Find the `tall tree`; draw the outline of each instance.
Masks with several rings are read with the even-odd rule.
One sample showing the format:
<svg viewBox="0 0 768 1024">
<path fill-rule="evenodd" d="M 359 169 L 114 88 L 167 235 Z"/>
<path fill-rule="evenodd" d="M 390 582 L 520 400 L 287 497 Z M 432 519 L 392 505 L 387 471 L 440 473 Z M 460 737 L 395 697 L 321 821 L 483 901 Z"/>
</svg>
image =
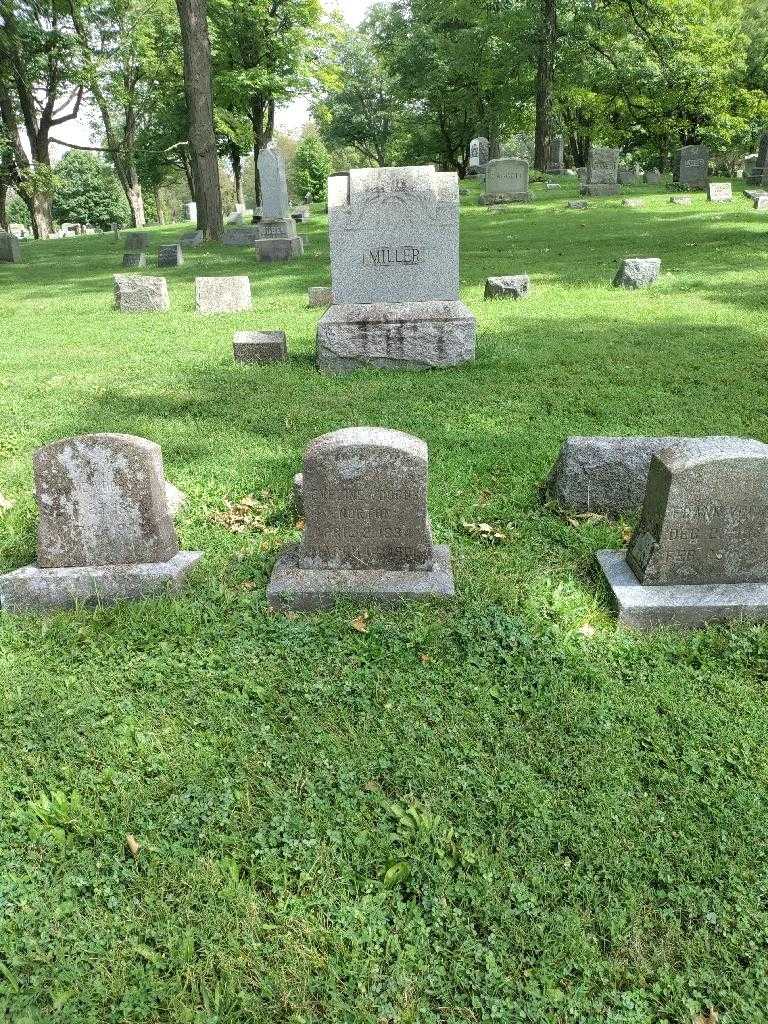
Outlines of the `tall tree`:
<svg viewBox="0 0 768 1024">
<path fill-rule="evenodd" d="M 541 20 L 537 59 L 534 163 L 535 167 L 541 170 L 546 170 L 548 158 L 548 147 L 552 132 L 552 116 L 554 97 L 555 56 L 558 30 L 557 13 L 557 0 L 541 0 Z"/>
<path fill-rule="evenodd" d="M 0 0 L 0 118 L 11 154 L 10 168 L 13 184 L 30 211 L 34 237 L 45 238 L 51 233 L 52 221 L 51 207 L 53 186 L 50 149 L 52 129 L 78 116 L 84 90 L 79 78 L 78 55 L 73 36 L 71 23 L 57 0 Z"/>
<path fill-rule="evenodd" d="M 199 228 L 206 239 L 219 241 L 223 230 L 222 205 L 213 106 L 211 71 L 211 49 L 207 17 L 207 0 L 176 0 L 180 20 L 184 61 L 184 78 L 189 127 L 189 143 Z"/>
</svg>

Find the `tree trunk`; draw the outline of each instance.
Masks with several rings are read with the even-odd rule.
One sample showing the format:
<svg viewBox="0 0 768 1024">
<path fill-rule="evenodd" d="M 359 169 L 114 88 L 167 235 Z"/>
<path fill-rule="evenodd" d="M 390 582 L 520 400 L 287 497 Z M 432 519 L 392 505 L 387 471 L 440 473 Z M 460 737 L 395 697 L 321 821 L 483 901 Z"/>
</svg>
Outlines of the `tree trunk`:
<svg viewBox="0 0 768 1024">
<path fill-rule="evenodd" d="M 234 179 L 235 195 L 235 204 L 245 206 L 243 179 L 242 181 L 242 168 L 241 155 L 239 149 L 233 148 L 231 156 L 231 161 Z"/>
<path fill-rule="evenodd" d="M 259 97 L 252 97 L 251 106 L 251 119 L 254 137 L 254 205 L 253 222 L 257 223 L 260 218 L 256 211 L 261 205 L 261 195 L 260 180 L 258 170 L 258 155 L 265 142 L 264 117 L 265 104 Z"/>
<path fill-rule="evenodd" d="M 207 20 L 207 0 L 176 0 L 181 26 L 184 61 L 185 92 L 189 124 L 189 138 L 198 220 L 197 226 L 207 240 L 220 241 L 223 229 L 222 205 L 213 114 L 211 71 L 211 51 Z"/>
<path fill-rule="evenodd" d="M 551 134 L 554 76 L 554 63 L 557 35 L 557 0 L 542 0 L 542 21 L 537 64 L 535 138 L 534 165 L 538 170 L 545 171 L 547 163 L 548 145 Z"/>
<path fill-rule="evenodd" d="M 165 224 L 165 216 L 161 205 L 159 185 L 155 184 L 153 187 L 153 192 L 155 203 L 156 213 L 158 222 L 161 226 Z"/>
<path fill-rule="evenodd" d="M 8 185 L 4 182 L 0 182 L 0 229 L 1 229 L 7 232 L 9 229 L 9 225 L 7 213 L 7 201 Z"/>
<path fill-rule="evenodd" d="M 140 228 L 145 226 L 146 222 L 142 187 L 140 183 L 137 181 L 128 186 L 125 190 L 130 209 L 131 226 L 135 228 Z"/>
</svg>

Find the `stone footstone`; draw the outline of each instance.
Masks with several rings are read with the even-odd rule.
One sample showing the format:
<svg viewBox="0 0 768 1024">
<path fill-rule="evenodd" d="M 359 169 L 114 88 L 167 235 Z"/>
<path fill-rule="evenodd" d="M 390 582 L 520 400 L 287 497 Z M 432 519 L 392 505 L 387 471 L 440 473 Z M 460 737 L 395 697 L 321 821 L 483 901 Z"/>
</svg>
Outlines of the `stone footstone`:
<svg viewBox="0 0 768 1024">
<path fill-rule="evenodd" d="M 182 266 L 184 261 L 182 247 L 180 244 L 161 245 L 158 250 L 158 266 Z"/>
<path fill-rule="evenodd" d="M 683 205 L 688 206 L 692 205 L 692 197 L 688 196 L 671 196 L 669 200 L 670 203 L 676 205 Z"/>
<path fill-rule="evenodd" d="M 160 312 L 167 311 L 170 307 L 170 302 L 166 279 L 162 277 L 155 277 L 139 275 L 114 275 L 115 306 L 119 311 L 132 313 L 143 312 Z"/>
<path fill-rule="evenodd" d="M 267 238 L 257 239 L 254 244 L 256 255 L 261 262 L 286 262 L 301 257 L 304 251 L 303 239 L 297 237 L 291 238 Z"/>
<path fill-rule="evenodd" d="M 484 297 L 486 299 L 502 298 L 517 299 L 527 297 L 529 293 L 530 283 L 528 275 L 517 275 L 513 276 L 506 276 L 490 277 L 486 279 Z"/>
<path fill-rule="evenodd" d="M 17 263 L 21 262 L 21 250 L 19 240 L 13 235 L 0 230 L 0 262 Z"/>
<path fill-rule="evenodd" d="M 588 203 L 584 200 L 572 200 L 567 202 L 567 208 L 570 209 L 583 210 L 588 208 Z"/>
<path fill-rule="evenodd" d="M 123 268 L 139 268 L 146 267 L 147 263 L 146 252 L 139 250 L 131 250 L 123 252 L 122 264 Z"/>
<path fill-rule="evenodd" d="M 287 345 L 285 331 L 241 331 L 235 333 L 233 345 L 235 362 L 264 364 L 279 361 L 287 360 Z"/>
<path fill-rule="evenodd" d="M 405 598 L 453 597 L 454 589 L 448 547 L 433 544 L 426 505 L 427 485 L 427 448 L 425 442 L 397 431 L 380 428 L 347 428 L 318 438 L 310 444 L 304 458 L 301 490 L 305 525 L 302 543 L 287 547 L 280 555 L 268 585 L 267 598 L 271 608 L 307 610 L 329 607 L 341 598 L 393 604 Z"/>
<path fill-rule="evenodd" d="M 623 260 L 613 280 L 613 286 L 629 289 L 637 289 L 647 287 L 658 279 L 661 268 L 661 261 L 657 258 L 628 258 Z"/>
<path fill-rule="evenodd" d="M 330 307 L 333 303 L 333 293 L 331 288 L 326 286 L 317 286 L 308 288 L 308 302 L 310 307 Z"/>
<path fill-rule="evenodd" d="M 571 436 L 566 439 L 550 472 L 544 488 L 546 498 L 554 502 L 563 510 L 574 512 L 591 512 L 614 515 L 635 511 L 642 505 L 652 457 L 667 449 L 680 450 L 702 439 L 669 436 L 655 437 L 642 437 Z M 726 442 L 731 438 L 714 436 L 703 440 Z"/>
<path fill-rule="evenodd" d="M 80 605 L 88 606 L 109 605 L 124 601 L 171 594 L 181 590 L 190 572 L 203 556 L 201 552 L 181 551 L 171 559 L 161 562 L 92 567 L 70 567 L 50 569 L 28 566 L 0 577 L 0 607 L 5 613 L 17 614 L 63 610 Z"/>
<path fill-rule="evenodd" d="M 416 369 L 443 368 L 474 360 L 476 324 L 474 316 L 461 301 L 444 302 L 435 300 L 426 302 L 380 303 L 331 306 L 319 322 L 317 330 L 317 367 L 324 372 L 343 373 L 365 368 L 393 369 Z"/>
<path fill-rule="evenodd" d="M 644 200 L 641 198 L 624 198 L 622 201 L 622 206 L 626 207 L 635 208 L 639 208 L 644 206 Z"/>
<path fill-rule="evenodd" d="M 220 277 L 196 277 L 195 282 L 196 306 L 197 312 L 203 314 L 214 314 L 247 311 L 252 308 L 251 290 L 249 278 L 245 276 L 224 276 Z"/>
</svg>

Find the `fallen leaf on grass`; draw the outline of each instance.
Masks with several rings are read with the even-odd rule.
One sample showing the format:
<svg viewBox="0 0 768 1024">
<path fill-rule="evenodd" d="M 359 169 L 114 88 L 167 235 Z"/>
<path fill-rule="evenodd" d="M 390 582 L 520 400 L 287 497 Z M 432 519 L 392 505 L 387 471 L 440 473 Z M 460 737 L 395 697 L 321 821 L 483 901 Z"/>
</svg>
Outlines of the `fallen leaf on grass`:
<svg viewBox="0 0 768 1024">
<path fill-rule="evenodd" d="M 509 538 L 507 533 L 499 527 L 486 523 L 471 523 L 466 521 L 462 521 L 461 525 L 463 532 L 472 537 L 492 544 L 507 541 Z"/>
<path fill-rule="evenodd" d="M 13 508 L 15 504 L 15 501 L 5 498 L 1 492 L 0 495 L 0 514 Z"/>
<path fill-rule="evenodd" d="M 566 517 L 569 524 L 576 528 L 584 524 L 591 524 L 609 522 L 606 515 L 594 512 L 587 512 L 585 513 L 575 513 Z"/>
<path fill-rule="evenodd" d="M 630 541 L 632 534 L 632 529 L 625 523 L 621 523 L 621 538 L 622 542 L 626 544 Z"/>
<path fill-rule="evenodd" d="M 134 860 L 138 859 L 140 849 L 140 845 L 136 839 L 132 834 L 127 834 L 125 838 L 125 847 L 126 851 Z"/>
<path fill-rule="evenodd" d="M 351 628 L 356 631 L 362 633 L 368 633 L 368 626 L 369 612 L 364 611 L 354 619 L 351 624 Z"/>
<path fill-rule="evenodd" d="M 246 580 L 240 585 L 240 589 L 244 591 L 251 591 L 255 589 L 256 585 L 255 581 Z"/>
<path fill-rule="evenodd" d="M 697 1015 L 692 1019 L 692 1024 L 717 1024 L 719 1017 L 718 1012 L 713 1008 L 708 1008 L 708 1009 Z"/>
<path fill-rule="evenodd" d="M 422 664 L 427 665 L 431 660 L 429 655 L 425 653 L 420 653 L 419 658 Z"/>
<path fill-rule="evenodd" d="M 214 522 L 226 528 L 232 533 L 241 533 L 251 530 L 262 532 L 276 532 L 265 522 L 269 507 L 264 499 L 268 496 L 264 493 L 260 498 L 255 495 L 248 495 L 235 502 L 224 499 L 225 510 L 215 512 L 211 517 Z"/>
</svg>

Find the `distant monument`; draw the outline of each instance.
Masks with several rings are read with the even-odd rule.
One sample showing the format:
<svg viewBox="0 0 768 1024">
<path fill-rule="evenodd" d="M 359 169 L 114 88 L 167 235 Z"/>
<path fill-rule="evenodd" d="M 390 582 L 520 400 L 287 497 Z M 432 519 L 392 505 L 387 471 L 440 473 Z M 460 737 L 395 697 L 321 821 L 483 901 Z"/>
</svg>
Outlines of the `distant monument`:
<svg viewBox="0 0 768 1024">
<path fill-rule="evenodd" d="M 469 156 L 469 165 L 468 172 L 470 175 L 480 173 L 483 171 L 490 155 L 490 144 L 488 139 L 484 137 L 476 137 L 470 141 Z"/>
<path fill-rule="evenodd" d="M 673 182 L 679 189 L 703 189 L 707 186 L 709 157 L 709 149 L 703 145 L 689 145 L 681 148 L 675 152 L 673 175 Z"/>
<path fill-rule="evenodd" d="M 581 190 L 581 195 L 596 196 L 610 196 L 619 193 L 618 174 L 618 166 L 620 154 L 620 149 L 598 147 L 592 146 L 589 151 L 588 162 L 586 173 Z"/>
<path fill-rule="evenodd" d="M 297 236 L 296 225 L 291 214 L 284 162 L 276 146 L 270 142 L 258 152 L 258 171 L 261 190 L 262 214 L 260 222 L 255 227 L 255 250 L 262 260 L 268 261 L 293 259 L 303 254 L 303 240 Z"/>
</svg>

